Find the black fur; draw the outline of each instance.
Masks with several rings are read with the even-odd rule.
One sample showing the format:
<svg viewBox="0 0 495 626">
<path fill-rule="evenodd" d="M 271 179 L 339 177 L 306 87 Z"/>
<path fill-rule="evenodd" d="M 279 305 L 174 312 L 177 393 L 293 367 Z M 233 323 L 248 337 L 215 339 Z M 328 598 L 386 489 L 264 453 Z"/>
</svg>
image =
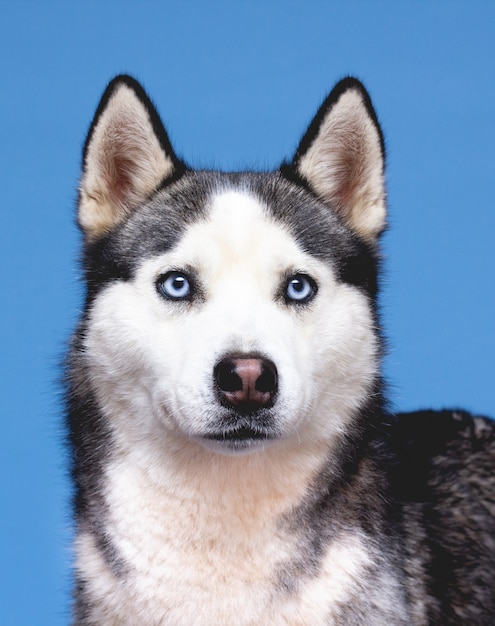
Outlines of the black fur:
<svg viewBox="0 0 495 626">
<path fill-rule="evenodd" d="M 392 430 L 390 438 L 394 462 L 391 472 L 391 495 L 401 506 L 403 534 L 406 538 L 406 558 L 414 558 L 420 562 L 416 575 L 421 575 L 427 590 L 427 611 L 429 624 L 493 624 L 495 617 L 495 595 L 492 582 L 495 569 L 495 423 L 484 417 L 474 417 L 463 411 L 423 411 L 400 415 Z M 413 522 L 424 529 L 423 535 L 412 535 L 410 528 Z M 410 582 L 411 594 L 414 593 L 414 578 Z"/>
</svg>

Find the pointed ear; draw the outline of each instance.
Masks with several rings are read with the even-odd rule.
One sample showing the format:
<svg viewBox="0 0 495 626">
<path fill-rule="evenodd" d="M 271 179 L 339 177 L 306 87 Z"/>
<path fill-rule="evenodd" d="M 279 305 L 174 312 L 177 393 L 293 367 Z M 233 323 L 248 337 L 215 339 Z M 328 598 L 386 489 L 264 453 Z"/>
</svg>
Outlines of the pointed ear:
<svg viewBox="0 0 495 626">
<path fill-rule="evenodd" d="M 386 225 L 386 197 L 384 177 L 384 147 L 382 134 L 368 94 L 360 82 L 350 77 L 339 82 L 323 104 L 298 147 L 291 168 L 298 176 L 305 180 L 320 199 L 339 213 L 347 224 L 360 236 L 370 242 L 374 242 Z"/>
<path fill-rule="evenodd" d="M 132 78 L 123 75 L 115 78 L 108 86 L 101 100 L 87 138 L 83 154 L 83 170 L 79 191 L 78 221 L 88 240 L 94 240 L 108 231 L 127 216 L 155 190 L 164 180 L 178 176 L 185 167 L 174 154 L 158 114 L 141 86 Z"/>
</svg>

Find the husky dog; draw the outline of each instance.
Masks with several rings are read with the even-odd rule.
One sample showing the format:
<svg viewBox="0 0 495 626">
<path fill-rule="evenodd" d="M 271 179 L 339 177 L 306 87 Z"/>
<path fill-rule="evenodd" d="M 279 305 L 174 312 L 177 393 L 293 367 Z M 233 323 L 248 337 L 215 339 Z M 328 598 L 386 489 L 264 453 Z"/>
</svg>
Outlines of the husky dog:
<svg viewBox="0 0 495 626">
<path fill-rule="evenodd" d="M 72 340 L 67 364 L 68 408 L 76 522 L 74 624 L 80 626 L 272 626 L 495 624 L 495 442 L 492 422 L 460 411 L 426 412 L 394 416 L 387 410 L 381 373 L 382 342 L 377 313 L 379 238 L 386 224 L 383 138 L 370 99 L 361 83 L 351 77 L 338 83 L 318 112 L 291 160 L 274 173 L 193 171 L 175 154 L 156 111 L 140 85 L 125 75 L 111 81 L 98 108 L 85 145 L 77 217 L 84 236 L 84 266 L 87 294 L 83 316 Z"/>
</svg>

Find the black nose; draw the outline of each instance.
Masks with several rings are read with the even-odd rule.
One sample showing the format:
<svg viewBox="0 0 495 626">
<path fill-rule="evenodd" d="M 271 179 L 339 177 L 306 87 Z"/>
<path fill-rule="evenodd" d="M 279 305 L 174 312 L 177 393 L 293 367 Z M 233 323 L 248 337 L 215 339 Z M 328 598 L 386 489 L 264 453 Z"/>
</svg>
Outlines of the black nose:
<svg viewBox="0 0 495 626">
<path fill-rule="evenodd" d="M 278 385 L 278 378 L 276 366 L 273 362 L 267 359 L 250 356 L 228 357 L 222 359 L 214 368 L 214 379 L 223 404 L 235 408 L 241 412 L 251 412 L 263 407 L 270 407 L 273 403 Z"/>
</svg>

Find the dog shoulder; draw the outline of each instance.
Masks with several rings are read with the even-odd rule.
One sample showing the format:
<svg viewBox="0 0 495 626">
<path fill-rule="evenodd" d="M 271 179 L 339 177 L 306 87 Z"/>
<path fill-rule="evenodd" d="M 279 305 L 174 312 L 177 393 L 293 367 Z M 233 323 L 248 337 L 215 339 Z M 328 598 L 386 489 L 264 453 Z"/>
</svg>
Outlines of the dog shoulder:
<svg viewBox="0 0 495 626">
<path fill-rule="evenodd" d="M 412 596 L 418 579 L 418 568 L 429 574 L 422 578 L 425 582 L 424 597 L 430 597 L 429 613 L 433 623 L 488 623 L 495 610 L 495 600 L 490 579 L 495 567 L 495 421 L 459 410 L 428 411 L 400 414 L 393 428 L 392 443 L 396 456 L 396 465 L 392 478 L 394 497 L 402 503 L 403 511 L 402 521 L 407 562 L 405 568 L 410 578 Z"/>
<path fill-rule="evenodd" d="M 453 481 L 458 489 L 478 488 L 491 494 L 495 485 L 495 478 L 492 471 L 495 460 L 495 421 L 486 417 L 473 415 L 463 410 L 425 410 L 399 414 L 393 427 L 392 444 L 397 453 L 402 476 L 406 480 L 409 475 L 417 487 L 423 482 L 423 487 L 445 489 Z M 469 477 L 463 472 L 469 468 Z M 414 474 L 414 479 L 410 474 L 411 470 Z"/>
</svg>

